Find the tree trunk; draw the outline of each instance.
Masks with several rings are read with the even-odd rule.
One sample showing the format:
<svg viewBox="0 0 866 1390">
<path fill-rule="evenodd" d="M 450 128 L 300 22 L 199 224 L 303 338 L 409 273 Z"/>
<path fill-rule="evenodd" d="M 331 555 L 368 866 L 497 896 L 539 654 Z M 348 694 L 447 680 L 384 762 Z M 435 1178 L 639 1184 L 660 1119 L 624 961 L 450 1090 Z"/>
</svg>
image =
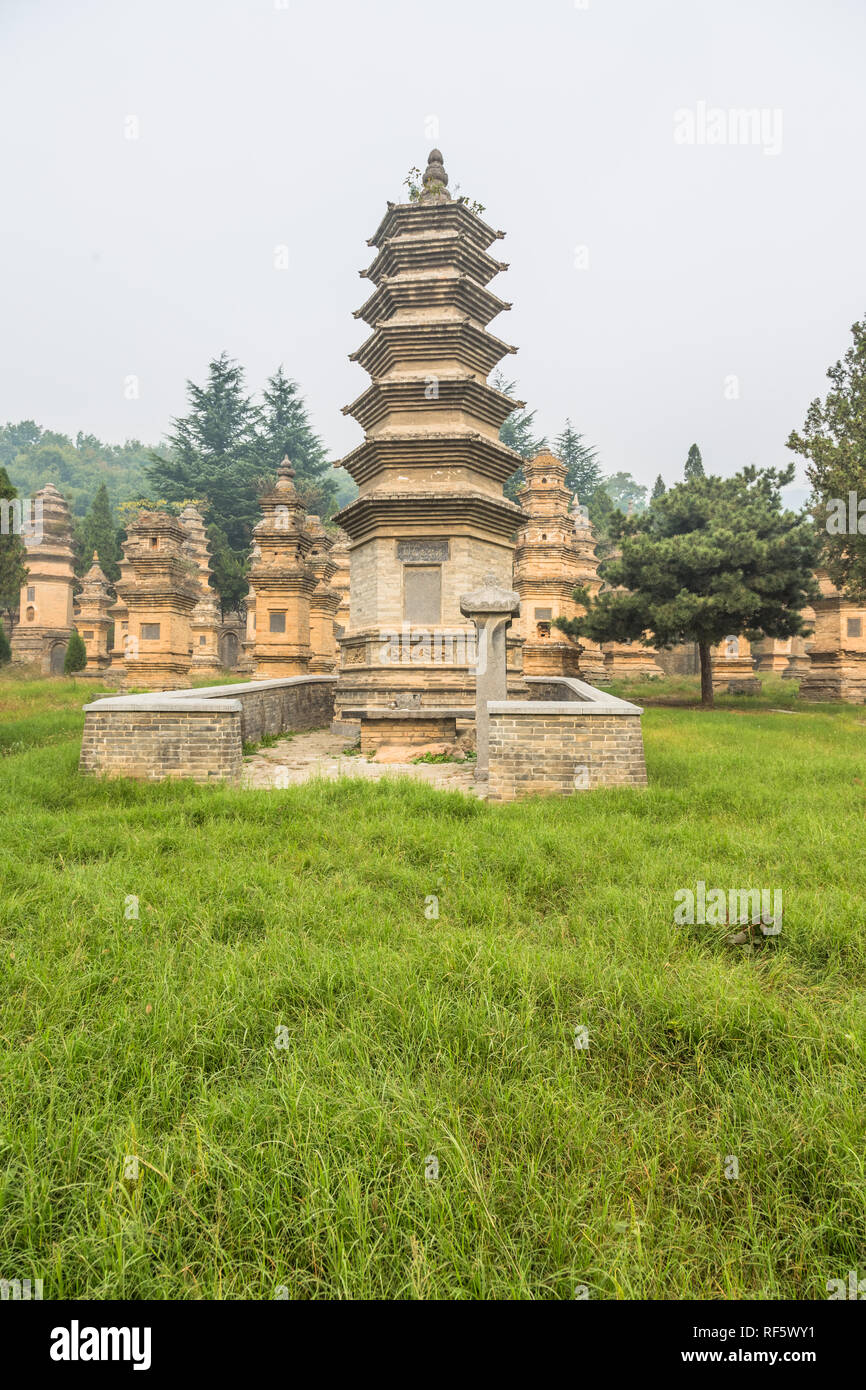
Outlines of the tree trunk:
<svg viewBox="0 0 866 1390">
<path fill-rule="evenodd" d="M 701 671 L 701 701 L 703 706 L 710 708 L 714 707 L 714 696 L 712 680 L 712 657 L 709 643 L 702 641 L 698 643 L 699 648 Z"/>
</svg>

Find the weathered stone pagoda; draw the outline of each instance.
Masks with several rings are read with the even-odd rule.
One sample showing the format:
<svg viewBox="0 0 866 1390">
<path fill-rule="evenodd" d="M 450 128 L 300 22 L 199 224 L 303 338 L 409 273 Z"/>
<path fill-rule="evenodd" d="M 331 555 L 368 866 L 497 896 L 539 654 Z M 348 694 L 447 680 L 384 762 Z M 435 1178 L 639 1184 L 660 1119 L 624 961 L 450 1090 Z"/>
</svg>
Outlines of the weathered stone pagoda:
<svg viewBox="0 0 866 1390">
<path fill-rule="evenodd" d="M 179 520 L 188 537 L 186 555 L 194 567 L 198 582 L 199 596 L 190 618 L 192 650 L 191 676 L 205 678 L 222 674 L 220 644 L 221 611 L 217 596 L 211 585 L 210 547 L 202 514 L 192 503 L 181 511 Z"/>
<path fill-rule="evenodd" d="M 508 307 L 487 285 L 506 266 L 488 253 L 501 235 L 449 194 L 441 153 L 433 150 L 417 202 L 391 204 L 369 244 L 377 251 L 371 267 L 361 273 L 375 289 L 357 314 L 373 331 L 351 358 L 371 375 L 369 387 L 346 409 L 365 430 L 365 441 L 341 462 L 359 486 L 359 496 L 335 518 L 350 538 L 350 619 L 340 640 L 341 662 L 336 698 L 338 713 L 412 704 L 465 707 L 470 715 L 474 704 L 474 630 L 460 610 L 460 595 L 478 587 L 489 573 L 506 589 L 511 589 L 515 529 L 523 519 L 521 510 L 503 496 L 503 485 L 522 460 L 499 441 L 499 428 L 516 402 L 486 383 L 489 372 L 511 348 L 488 331 L 490 321 Z M 509 638 L 509 692 L 522 693 L 519 637 Z"/>
<path fill-rule="evenodd" d="M 167 512 L 142 510 L 128 527 L 123 549 L 126 563 L 116 589 L 128 610 L 128 627 L 124 644 L 125 685 L 148 689 L 171 689 L 189 687 L 192 652 L 190 618 L 200 595 L 197 574 L 187 555 L 188 534 L 176 518 Z"/>
<path fill-rule="evenodd" d="M 570 508 L 571 496 L 565 484 L 567 470 L 564 464 L 546 449 L 522 465 L 525 484 L 517 496 L 527 519 L 518 530 L 514 572 L 514 588 L 520 596 L 520 616 L 516 626 L 524 640 L 523 667 L 525 675 L 543 675 L 554 674 L 577 677 L 582 673 L 583 638 L 578 645 L 554 625 L 554 620 L 576 618 L 582 610 L 572 596 L 573 589 L 583 582 L 585 568 Z"/>
<path fill-rule="evenodd" d="M 94 549 L 91 566 L 83 577 L 75 614 L 76 623 L 84 643 L 87 655 L 87 670 L 101 672 L 107 669 L 112 659 L 107 644 L 112 620 L 110 614 L 112 603 L 109 583 L 99 564 L 98 553 Z"/>
<path fill-rule="evenodd" d="M 761 694 L 761 682 L 759 677 L 755 675 L 755 662 L 749 641 L 744 636 L 732 634 L 712 650 L 712 682 L 714 690 L 719 693 L 740 694 Z"/>
<path fill-rule="evenodd" d="M 866 700 L 866 604 L 858 604 L 844 597 L 824 570 L 819 570 L 816 575 L 820 597 L 814 604 L 814 634 L 811 638 L 808 654 L 809 670 L 801 676 L 799 692 L 801 698 L 814 701 L 839 701 L 861 704 Z"/>
<path fill-rule="evenodd" d="M 313 536 L 305 527 L 306 511 L 294 484 L 294 470 L 285 456 L 278 467 L 275 485 L 259 497 L 263 515 L 252 532 L 258 553 L 249 574 L 255 600 L 255 678 L 260 680 L 304 674 L 309 671 L 311 657 L 310 634 L 310 600 L 318 579 L 308 559 L 313 546 Z"/>
<path fill-rule="evenodd" d="M 21 529 L 26 552 L 27 577 L 21 590 L 19 619 L 11 639 L 12 660 L 16 664 L 33 664 L 39 666 L 43 674 L 62 674 L 65 655 L 73 624 L 74 553 L 72 546 L 72 525 L 66 501 L 53 484 L 49 484 L 36 494 L 33 500 L 33 524 Z"/>
<path fill-rule="evenodd" d="M 335 617 L 341 601 L 341 593 L 333 586 L 333 578 L 338 566 L 332 554 L 334 542 L 331 536 L 326 532 L 318 515 L 312 514 L 306 517 L 305 527 L 313 542 L 308 558 L 308 563 L 316 578 L 316 585 L 310 597 L 310 638 L 311 656 L 309 670 L 316 673 L 331 673 L 337 668 L 337 644 L 335 634 Z"/>
</svg>

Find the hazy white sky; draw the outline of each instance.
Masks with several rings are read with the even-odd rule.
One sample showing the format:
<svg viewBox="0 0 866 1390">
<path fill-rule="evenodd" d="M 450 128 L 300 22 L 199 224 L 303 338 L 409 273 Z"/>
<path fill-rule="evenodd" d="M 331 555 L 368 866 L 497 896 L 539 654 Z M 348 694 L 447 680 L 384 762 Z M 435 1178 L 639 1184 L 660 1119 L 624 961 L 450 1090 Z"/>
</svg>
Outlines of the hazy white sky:
<svg viewBox="0 0 866 1390">
<path fill-rule="evenodd" d="M 493 250 L 511 266 L 491 287 L 515 307 L 490 326 L 520 351 L 504 363 L 544 430 L 554 435 L 567 414 L 597 447 L 606 472 L 627 469 L 643 482 L 677 479 L 693 439 L 714 472 L 787 460 L 784 442 L 848 344 L 850 324 L 866 312 L 866 85 L 866 0 L 436 0 L 0 0 L 3 210 L 0 232 L 2 311 L 0 420 L 30 418 L 54 429 L 155 442 L 185 405 L 185 379 L 202 380 L 208 359 L 224 349 L 243 363 L 257 388 L 280 361 L 306 392 L 314 422 L 336 459 L 360 442 L 360 427 L 339 412 L 368 380 L 347 358 L 367 332 L 351 315 L 367 294 L 356 272 L 373 258 L 366 242 L 412 164 L 422 165 L 432 144 L 442 148 L 451 183 L 486 205 L 486 219 L 508 234 Z M 726 113 L 746 107 L 764 112 L 754 140 L 742 144 Z M 288 246 L 288 269 L 276 269 L 274 250 Z M 138 378 L 139 399 L 128 399 L 123 383 Z"/>
</svg>

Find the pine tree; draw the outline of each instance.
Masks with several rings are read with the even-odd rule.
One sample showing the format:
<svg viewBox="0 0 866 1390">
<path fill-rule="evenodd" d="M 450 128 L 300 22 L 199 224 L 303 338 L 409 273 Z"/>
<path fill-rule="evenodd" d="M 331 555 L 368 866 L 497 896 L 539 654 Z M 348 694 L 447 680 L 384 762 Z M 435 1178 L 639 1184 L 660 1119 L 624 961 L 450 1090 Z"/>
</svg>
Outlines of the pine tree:
<svg viewBox="0 0 866 1390">
<path fill-rule="evenodd" d="M 628 518 L 617 512 L 610 521 L 622 555 L 606 562 L 602 574 L 611 587 L 593 598 L 579 590 L 574 594 L 586 608 L 585 616 L 557 624 L 571 636 L 589 635 L 595 642 L 640 640 L 649 631 L 657 647 L 695 641 L 700 650 L 702 701 L 713 704 L 711 648 L 731 633 L 786 638 L 804 632 L 801 609 L 816 598 L 813 573 L 820 544 L 810 517 L 782 509 L 780 489 L 794 479 L 794 464 L 785 470 L 747 468 L 732 477 L 697 476 L 670 489 L 643 513 Z"/>
<path fill-rule="evenodd" d="M 336 483 L 330 475 L 331 467 L 322 442 L 312 429 L 306 405 L 297 382 L 288 378 L 281 365 L 268 381 L 263 393 L 259 432 L 263 471 L 270 474 L 285 455 L 289 458 L 295 471 L 295 484 L 309 512 L 314 512 L 324 519 L 331 515 L 335 507 L 337 492 Z"/>
<path fill-rule="evenodd" d="M 187 415 L 174 420 L 167 441 L 170 447 L 169 458 L 153 453 L 146 473 L 157 497 L 176 504 L 190 499 L 207 499 L 210 520 L 222 528 L 232 549 L 242 554 L 248 547 L 253 526 L 259 518 L 258 499 L 264 471 L 261 443 L 257 433 L 259 413 L 245 390 L 243 368 L 224 353 L 209 364 L 206 386 L 201 387 L 190 381 L 187 385 L 189 408 Z"/>
<path fill-rule="evenodd" d="M 572 493 L 576 493 L 581 501 L 590 497 L 602 480 L 602 472 L 597 460 L 597 451 L 585 443 L 583 435 L 573 429 L 571 422 L 567 417 L 563 430 L 556 439 L 554 445 L 554 452 L 567 469 L 565 484 Z"/>
<path fill-rule="evenodd" d="M 661 475 L 659 474 L 656 479 L 651 494 L 651 502 L 665 495 L 666 487 Z"/>
<path fill-rule="evenodd" d="M 76 574 L 82 576 L 90 566 L 94 550 L 98 553 L 99 564 L 109 581 L 113 583 L 120 578 L 118 533 L 113 516 L 107 488 L 103 482 L 98 489 L 85 517 L 75 526 Z"/>
<path fill-rule="evenodd" d="M 688 482 L 696 478 L 705 476 L 700 449 L 694 442 L 689 449 L 687 459 L 684 468 L 684 481 Z"/>
<path fill-rule="evenodd" d="M 826 372 L 833 386 L 823 403 L 818 398 L 809 406 L 802 434 L 792 431 L 786 446 L 809 461 L 805 471 L 814 491 L 813 511 L 821 530 L 824 557 L 831 579 L 844 592 L 857 601 L 866 596 L 866 516 L 858 511 L 866 498 L 866 318 L 852 326 L 853 342 L 842 359 Z M 855 515 L 849 515 L 849 493 L 855 493 Z"/>
<path fill-rule="evenodd" d="M 87 661 L 87 657 L 85 645 L 77 629 L 73 628 L 70 637 L 65 654 L 63 670 L 65 675 L 70 675 L 85 668 Z"/>
<path fill-rule="evenodd" d="M 12 484 L 4 467 L 0 466 L 0 606 L 10 617 L 18 608 L 21 588 L 25 581 L 27 572 L 25 546 L 13 523 L 14 514 L 9 503 L 19 495 Z"/>
<path fill-rule="evenodd" d="M 210 559 L 214 587 L 219 595 L 223 617 L 230 612 L 244 612 L 243 602 L 249 589 L 249 563 L 245 556 L 235 551 L 230 547 L 225 533 L 219 525 L 213 523 L 206 528 L 212 551 Z"/>
<path fill-rule="evenodd" d="M 547 439 L 534 435 L 534 427 L 535 411 L 528 412 L 521 404 L 506 419 L 501 426 L 499 436 L 501 442 L 525 459 L 532 459 L 545 445 Z M 504 484 L 504 495 L 512 501 L 517 500 L 517 494 L 524 485 L 525 480 L 522 468 L 518 468 Z M 516 382 L 506 380 L 498 371 L 489 383 L 505 395 L 516 399 Z"/>
</svg>

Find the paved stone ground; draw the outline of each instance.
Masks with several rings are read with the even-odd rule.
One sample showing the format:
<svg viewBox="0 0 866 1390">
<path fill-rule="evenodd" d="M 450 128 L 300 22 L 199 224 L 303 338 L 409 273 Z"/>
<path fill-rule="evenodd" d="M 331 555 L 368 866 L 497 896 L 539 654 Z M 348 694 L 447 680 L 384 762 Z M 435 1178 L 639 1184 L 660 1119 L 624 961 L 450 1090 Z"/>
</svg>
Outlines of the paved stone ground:
<svg viewBox="0 0 866 1390">
<path fill-rule="evenodd" d="M 296 734 L 288 739 L 281 739 L 274 747 L 262 748 L 245 761 L 243 785 L 253 788 L 273 788 L 299 784 L 318 776 L 332 781 L 345 776 L 374 780 L 405 775 L 442 790 L 455 790 L 482 797 L 485 791 L 474 782 L 474 763 L 454 764 L 376 763 L 359 754 L 347 755 L 345 750 L 352 747 L 343 734 L 335 734 L 326 729 Z"/>
</svg>

